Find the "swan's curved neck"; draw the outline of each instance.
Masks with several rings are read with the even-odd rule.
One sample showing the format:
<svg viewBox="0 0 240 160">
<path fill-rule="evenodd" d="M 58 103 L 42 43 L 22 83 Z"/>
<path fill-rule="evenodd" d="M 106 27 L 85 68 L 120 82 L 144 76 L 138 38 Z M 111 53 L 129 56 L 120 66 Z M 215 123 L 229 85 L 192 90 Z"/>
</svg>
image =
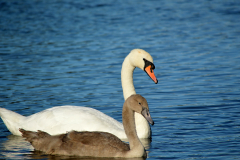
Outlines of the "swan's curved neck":
<svg viewBox="0 0 240 160">
<path fill-rule="evenodd" d="M 143 156 L 145 152 L 145 150 L 142 144 L 137 135 L 135 123 L 134 112 L 128 107 L 126 103 L 125 103 L 123 107 L 122 117 L 124 129 L 128 139 L 130 147 L 130 151 L 128 151 L 127 155 L 131 156 L 129 157 L 138 155 Z"/>
<path fill-rule="evenodd" d="M 124 98 L 125 100 L 129 97 L 134 94 L 136 94 L 135 89 L 133 83 L 133 72 L 136 67 L 133 66 L 130 62 L 129 56 L 127 56 L 124 61 L 122 65 L 121 75 L 121 79 L 123 92 Z"/>
</svg>

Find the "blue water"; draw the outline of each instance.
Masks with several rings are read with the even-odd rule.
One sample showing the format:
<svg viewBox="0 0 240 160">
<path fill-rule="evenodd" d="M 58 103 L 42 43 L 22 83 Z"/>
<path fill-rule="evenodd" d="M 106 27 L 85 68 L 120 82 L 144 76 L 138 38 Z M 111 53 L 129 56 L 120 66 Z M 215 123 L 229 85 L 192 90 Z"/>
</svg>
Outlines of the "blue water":
<svg viewBox="0 0 240 160">
<path fill-rule="evenodd" d="M 0 107 L 6 108 L 27 116 L 54 106 L 65 105 L 73 105 L 93 107 L 120 121 L 123 99 L 120 76 L 121 65 L 126 55 L 134 48 L 142 48 L 149 52 L 154 59 L 155 73 L 160 83 L 154 84 L 146 74 L 138 68 L 134 72 L 134 83 L 137 93 L 143 95 L 148 101 L 150 108 L 150 112 L 155 123 L 152 127 L 152 141 L 148 147 L 148 159 L 212 159 L 217 160 L 240 159 L 240 19 L 240 2 L 236 0 L 225 1 L 221 0 L 197 1 L 180 0 L 174 1 L 169 0 L 157 1 L 143 0 L 119 1 L 115 0 L 93 1 L 83 0 L 79 1 L 0 0 Z M 24 141 L 21 137 L 12 136 L 0 119 L 0 159 L 64 159 L 64 157 L 45 155 L 41 153 L 34 152 L 29 143 Z"/>
</svg>

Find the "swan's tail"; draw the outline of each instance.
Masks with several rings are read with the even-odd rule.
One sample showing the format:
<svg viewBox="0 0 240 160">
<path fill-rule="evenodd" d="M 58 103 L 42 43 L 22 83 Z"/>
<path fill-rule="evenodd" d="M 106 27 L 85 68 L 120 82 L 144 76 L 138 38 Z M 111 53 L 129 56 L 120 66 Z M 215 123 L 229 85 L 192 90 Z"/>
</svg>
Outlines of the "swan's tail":
<svg viewBox="0 0 240 160">
<path fill-rule="evenodd" d="M 25 119 L 25 117 L 15 112 L 8 110 L 4 108 L 0 108 L 0 116 L 3 121 L 10 132 L 14 135 L 21 135 L 19 131 L 19 128 L 23 127 L 21 126 L 21 122 Z"/>
<path fill-rule="evenodd" d="M 30 142 L 36 151 L 37 150 L 42 151 L 48 154 L 52 154 L 54 151 L 54 149 L 55 145 L 61 143 L 58 139 L 54 141 L 55 140 L 49 140 L 50 137 L 51 139 L 51 135 L 45 132 L 38 130 L 37 132 L 24 130 L 25 129 L 20 129 L 18 130 L 22 133 L 22 137 L 24 137 L 26 141 Z"/>
<path fill-rule="evenodd" d="M 23 130 L 25 129 L 20 128 L 19 131 L 22 133 L 22 137 L 27 138 L 25 139 L 31 143 L 34 143 L 32 142 L 39 140 L 37 139 L 41 139 L 46 138 L 52 136 L 47 133 L 39 130 L 38 131 L 38 132 Z"/>
</svg>

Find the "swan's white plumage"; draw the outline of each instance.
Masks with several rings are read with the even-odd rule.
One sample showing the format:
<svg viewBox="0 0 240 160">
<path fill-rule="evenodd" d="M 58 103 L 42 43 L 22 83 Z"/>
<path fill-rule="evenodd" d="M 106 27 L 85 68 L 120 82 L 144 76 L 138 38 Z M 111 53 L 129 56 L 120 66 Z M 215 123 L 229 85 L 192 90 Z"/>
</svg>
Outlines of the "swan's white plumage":
<svg viewBox="0 0 240 160">
<path fill-rule="evenodd" d="M 40 130 L 47 132 L 52 135 L 64 133 L 71 130 L 82 131 L 100 131 L 109 132 L 113 134 L 122 139 L 127 139 L 126 135 L 124 131 L 122 123 L 121 123 L 101 112 L 92 108 L 75 106 L 61 106 L 57 107 L 54 107 L 37 113 L 27 117 L 25 117 L 16 113 L 0 107 L 0 115 L 2 119 L 11 133 L 15 135 L 21 135 L 19 128 L 27 130 L 35 131 Z M 121 75 L 124 98 L 125 99 L 132 95 L 136 94 L 135 89 L 133 85 L 133 70 L 137 67 L 143 70 L 145 65 L 143 59 L 144 58 L 151 62 L 153 62 L 151 55 L 145 51 L 140 49 L 133 49 L 125 59 L 122 65 Z M 147 121 L 141 114 L 135 113 L 135 120 L 137 133 L 140 138 L 150 138 L 150 127 Z"/>
</svg>

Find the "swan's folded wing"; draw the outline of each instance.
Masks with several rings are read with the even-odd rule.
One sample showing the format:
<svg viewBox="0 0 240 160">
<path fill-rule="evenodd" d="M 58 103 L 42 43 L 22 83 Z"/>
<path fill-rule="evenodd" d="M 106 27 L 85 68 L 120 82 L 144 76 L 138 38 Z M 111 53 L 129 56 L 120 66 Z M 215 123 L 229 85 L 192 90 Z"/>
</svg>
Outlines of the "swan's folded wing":
<svg viewBox="0 0 240 160">
<path fill-rule="evenodd" d="M 98 146 L 103 146 L 117 149 L 118 150 L 125 151 L 130 150 L 129 145 L 123 142 L 117 137 L 114 135 L 110 133 L 104 132 L 86 132 L 88 131 L 83 132 L 71 131 L 65 136 L 63 141 L 69 141 L 77 143 L 81 143 L 85 145 Z"/>
</svg>

